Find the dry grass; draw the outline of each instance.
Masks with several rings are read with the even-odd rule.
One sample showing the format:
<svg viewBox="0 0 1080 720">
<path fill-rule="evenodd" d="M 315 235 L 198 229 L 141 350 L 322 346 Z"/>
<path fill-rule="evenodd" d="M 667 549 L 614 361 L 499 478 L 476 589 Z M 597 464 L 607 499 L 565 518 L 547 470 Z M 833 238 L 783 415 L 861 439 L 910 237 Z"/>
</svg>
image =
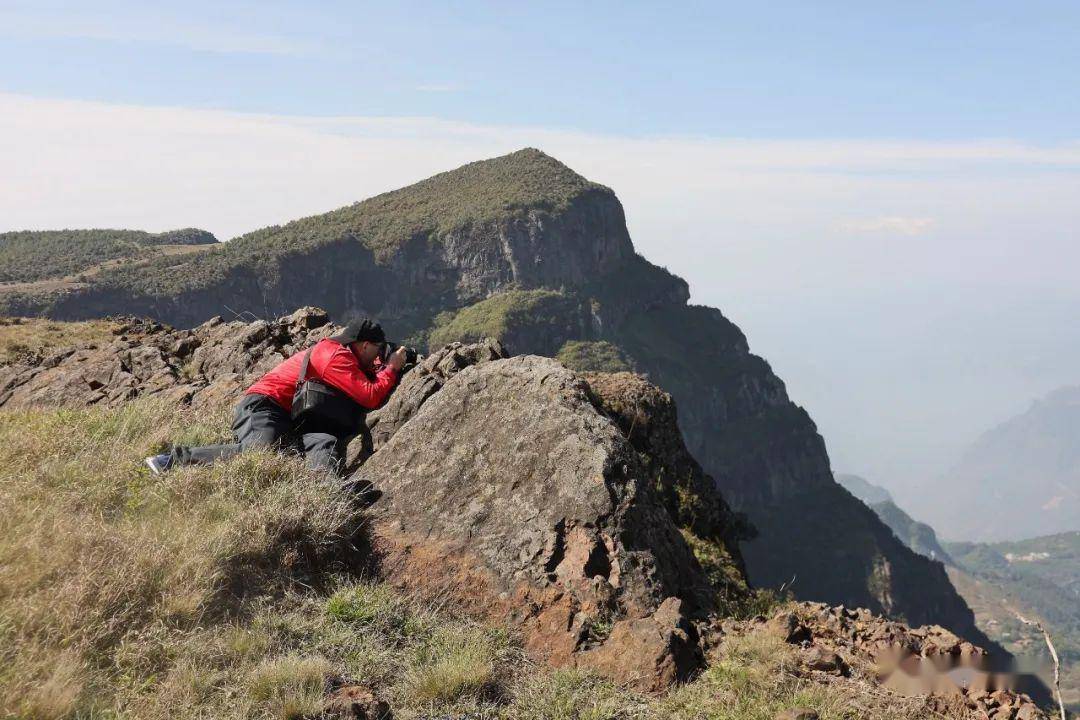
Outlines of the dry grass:
<svg viewBox="0 0 1080 720">
<path fill-rule="evenodd" d="M 26 358 L 45 356 L 52 351 L 66 346 L 96 342 L 107 342 L 113 338 L 113 330 L 118 324 L 107 320 L 97 320 L 82 322 L 62 322 L 33 318 L 14 318 L 0 317 L 0 366 L 18 362 Z"/>
<path fill-rule="evenodd" d="M 176 656 L 185 642 L 214 624 L 245 615 L 249 598 L 276 596 L 302 583 L 307 586 L 348 558 L 359 519 L 349 503 L 320 478 L 304 471 L 295 459 L 256 453 L 210 469 L 182 470 L 155 479 L 139 464 L 142 457 L 156 449 L 170 434 L 212 437 L 217 430 L 153 404 L 142 403 L 117 411 L 25 411 L 0 413 L 0 623 L 4 636 L 0 683 L 6 711 L 32 717 L 60 717 L 120 710 L 174 669 Z"/>
<path fill-rule="evenodd" d="M 314 715 L 321 711 L 326 691 L 326 679 L 333 671 L 333 665 L 323 658 L 288 655 L 261 662 L 250 674 L 247 679 L 248 693 L 253 701 L 271 714 L 286 718 L 298 718 Z"/>
</svg>

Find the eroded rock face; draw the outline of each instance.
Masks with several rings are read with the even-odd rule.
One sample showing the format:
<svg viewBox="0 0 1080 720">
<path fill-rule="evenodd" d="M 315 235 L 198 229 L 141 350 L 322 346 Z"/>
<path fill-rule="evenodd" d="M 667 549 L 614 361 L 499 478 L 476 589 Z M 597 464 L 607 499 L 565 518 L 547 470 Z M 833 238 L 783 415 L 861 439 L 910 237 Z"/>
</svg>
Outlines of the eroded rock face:
<svg viewBox="0 0 1080 720">
<path fill-rule="evenodd" d="M 522 627 L 528 648 L 558 664 L 584 664 L 647 689 L 657 689 L 694 671 L 702 661 L 694 621 L 705 618 L 712 605 L 712 588 L 653 486 L 641 456 L 613 421 L 597 410 L 586 382 L 553 360 L 533 355 L 472 364 L 454 375 L 358 470 L 358 477 L 373 484 L 382 494 L 371 510 L 384 556 L 384 573 L 389 581 L 433 595 L 445 595 L 469 610 L 510 619 Z"/>
</svg>

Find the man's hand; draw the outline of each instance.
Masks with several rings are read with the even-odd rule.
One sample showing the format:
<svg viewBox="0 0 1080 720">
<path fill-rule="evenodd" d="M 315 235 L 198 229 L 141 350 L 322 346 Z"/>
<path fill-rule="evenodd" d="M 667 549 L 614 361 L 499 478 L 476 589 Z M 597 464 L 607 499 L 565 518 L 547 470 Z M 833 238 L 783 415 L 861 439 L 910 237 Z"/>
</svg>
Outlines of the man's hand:
<svg viewBox="0 0 1080 720">
<path fill-rule="evenodd" d="M 390 356 L 387 362 L 388 365 L 393 368 L 396 372 L 400 372 L 406 361 L 407 355 L 406 348 L 402 347 L 398 347 Z"/>
</svg>

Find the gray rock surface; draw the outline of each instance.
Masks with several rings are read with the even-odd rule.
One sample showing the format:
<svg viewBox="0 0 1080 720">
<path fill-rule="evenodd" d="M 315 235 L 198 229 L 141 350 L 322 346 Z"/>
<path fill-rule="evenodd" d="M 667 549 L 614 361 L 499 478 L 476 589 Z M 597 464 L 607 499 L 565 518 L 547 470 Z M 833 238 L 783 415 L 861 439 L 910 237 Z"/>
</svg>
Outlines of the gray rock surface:
<svg viewBox="0 0 1080 720">
<path fill-rule="evenodd" d="M 474 364 L 453 375 L 356 473 L 383 493 L 371 508 L 388 580 L 429 594 L 450 597 L 469 609 L 514 619 L 524 630 L 528 647 L 558 664 L 585 664 L 652 690 L 692 671 L 701 660 L 691 619 L 704 618 L 713 604 L 710 584 L 656 492 L 639 454 L 613 421 L 597 410 L 586 382 L 552 359 L 522 356 Z M 594 628 L 611 622 L 607 638 L 596 638 Z"/>
</svg>

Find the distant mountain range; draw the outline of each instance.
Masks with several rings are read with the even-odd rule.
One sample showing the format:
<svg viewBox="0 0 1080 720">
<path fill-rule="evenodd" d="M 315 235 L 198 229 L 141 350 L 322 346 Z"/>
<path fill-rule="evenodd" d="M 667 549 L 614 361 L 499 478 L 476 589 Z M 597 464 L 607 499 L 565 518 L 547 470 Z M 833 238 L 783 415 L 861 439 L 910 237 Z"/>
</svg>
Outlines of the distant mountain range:
<svg viewBox="0 0 1080 720">
<path fill-rule="evenodd" d="M 1060 388 L 1033 404 L 1027 411 L 1012 418 L 983 434 L 962 456 L 958 463 L 942 478 L 927 482 L 921 487 L 920 500 L 911 501 L 911 507 L 949 539 L 993 542 L 1019 539 L 1080 530 L 1080 386 Z"/>
</svg>

